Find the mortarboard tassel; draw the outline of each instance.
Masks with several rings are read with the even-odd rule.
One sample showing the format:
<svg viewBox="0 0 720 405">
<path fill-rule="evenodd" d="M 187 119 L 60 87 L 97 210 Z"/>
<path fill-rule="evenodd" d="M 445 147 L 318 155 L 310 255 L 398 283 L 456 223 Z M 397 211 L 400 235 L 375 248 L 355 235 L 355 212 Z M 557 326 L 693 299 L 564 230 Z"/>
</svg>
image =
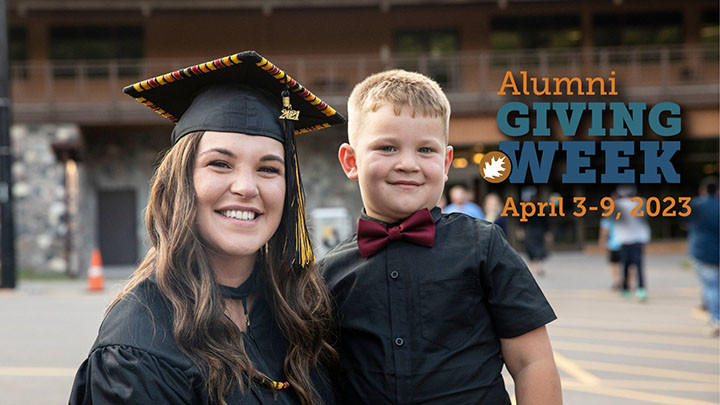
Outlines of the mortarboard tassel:
<svg viewBox="0 0 720 405">
<path fill-rule="evenodd" d="M 286 138 L 285 146 L 286 158 L 289 162 L 287 176 L 295 175 L 295 182 L 287 181 L 289 187 L 286 191 L 286 199 L 289 199 L 289 205 L 295 217 L 294 225 L 295 259 L 303 268 L 315 260 L 308 232 L 304 212 L 304 195 L 301 177 L 300 177 L 296 146 L 294 135 L 294 129 L 293 120 L 298 120 L 299 112 L 292 109 L 288 90 L 284 90 L 282 94 L 283 102 L 283 110 L 280 118 L 283 120 Z"/>
</svg>

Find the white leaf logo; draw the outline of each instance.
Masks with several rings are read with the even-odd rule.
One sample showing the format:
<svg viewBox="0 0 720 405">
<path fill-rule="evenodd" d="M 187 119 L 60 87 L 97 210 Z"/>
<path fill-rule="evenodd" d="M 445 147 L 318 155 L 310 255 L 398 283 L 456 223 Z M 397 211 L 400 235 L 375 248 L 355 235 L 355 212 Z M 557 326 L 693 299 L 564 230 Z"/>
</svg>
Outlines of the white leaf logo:
<svg viewBox="0 0 720 405">
<path fill-rule="evenodd" d="M 504 165 L 506 157 L 502 157 L 498 158 L 492 157 L 490 162 L 486 162 L 483 171 L 483 177 L 490 179 L 493 179 L 501 176 L 506 169 Z"/>
</svg>

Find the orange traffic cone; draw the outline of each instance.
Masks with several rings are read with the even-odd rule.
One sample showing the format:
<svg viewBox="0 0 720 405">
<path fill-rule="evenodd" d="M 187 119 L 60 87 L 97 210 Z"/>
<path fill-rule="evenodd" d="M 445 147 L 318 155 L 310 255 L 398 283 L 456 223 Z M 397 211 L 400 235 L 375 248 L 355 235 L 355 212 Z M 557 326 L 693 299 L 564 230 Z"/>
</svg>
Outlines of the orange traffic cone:
<svg viewBox="0 0 720 405">
<path fill-rule="evenodd" d="M 90 264 L 88 272 L 88 291 L 102 291 L 104 288 L 104 281 L 103 268 L 100 250 L 96 248 L 92 251 Z"/>
</svg>

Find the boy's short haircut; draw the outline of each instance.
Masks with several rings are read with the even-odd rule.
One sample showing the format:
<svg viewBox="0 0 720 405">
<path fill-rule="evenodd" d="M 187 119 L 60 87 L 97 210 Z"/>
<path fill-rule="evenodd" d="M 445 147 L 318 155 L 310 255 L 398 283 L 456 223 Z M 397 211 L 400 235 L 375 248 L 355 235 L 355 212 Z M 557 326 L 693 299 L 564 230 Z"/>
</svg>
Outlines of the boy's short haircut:
<svg viewBox="0 0 720 405">
<path fill-rule="evenodd" d="M 377 112 L 382 106 L 391 105 L 396 116 L 408 110 L 412 117 L 419 115 L 425 117 L 437 117 L 443 120 L 443 130 L 447 144 L 449 121 L 451 108 L 448 99 L 437 82 L 423 74 L 396 69 L 373 74 L 355 86 L 348 100 L 348 135 L 350 144 L 353 145 L 360 126 L 364 120 L 363 115 L 369 112 Z"/>
</svg>

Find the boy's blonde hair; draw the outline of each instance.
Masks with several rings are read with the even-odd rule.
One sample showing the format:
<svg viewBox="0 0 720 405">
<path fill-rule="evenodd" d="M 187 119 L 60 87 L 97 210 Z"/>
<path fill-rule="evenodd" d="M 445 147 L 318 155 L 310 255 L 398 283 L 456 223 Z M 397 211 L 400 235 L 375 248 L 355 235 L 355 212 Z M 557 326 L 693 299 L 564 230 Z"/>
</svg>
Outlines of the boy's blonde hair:
<svg viewBox="0 0 720 405">
<path fill-rule="evenodd" d="M 437 82 L 423 74 L 396 69 L 373 74 L 355 86 L 348 100 L 348 133 L 349 143 L 353 146 L 366 112 L 377 112 L 382 107 L 388 105 L 393 107 L 394 114 L 399 116 L 405 111 L 409 111 L 412 117 L 419 115 L 425 117 L 437 117 L 443 120 L 443 130 L 447 144 L 449 121 L 451 108 L 448 99 Z"/>
</svg>

